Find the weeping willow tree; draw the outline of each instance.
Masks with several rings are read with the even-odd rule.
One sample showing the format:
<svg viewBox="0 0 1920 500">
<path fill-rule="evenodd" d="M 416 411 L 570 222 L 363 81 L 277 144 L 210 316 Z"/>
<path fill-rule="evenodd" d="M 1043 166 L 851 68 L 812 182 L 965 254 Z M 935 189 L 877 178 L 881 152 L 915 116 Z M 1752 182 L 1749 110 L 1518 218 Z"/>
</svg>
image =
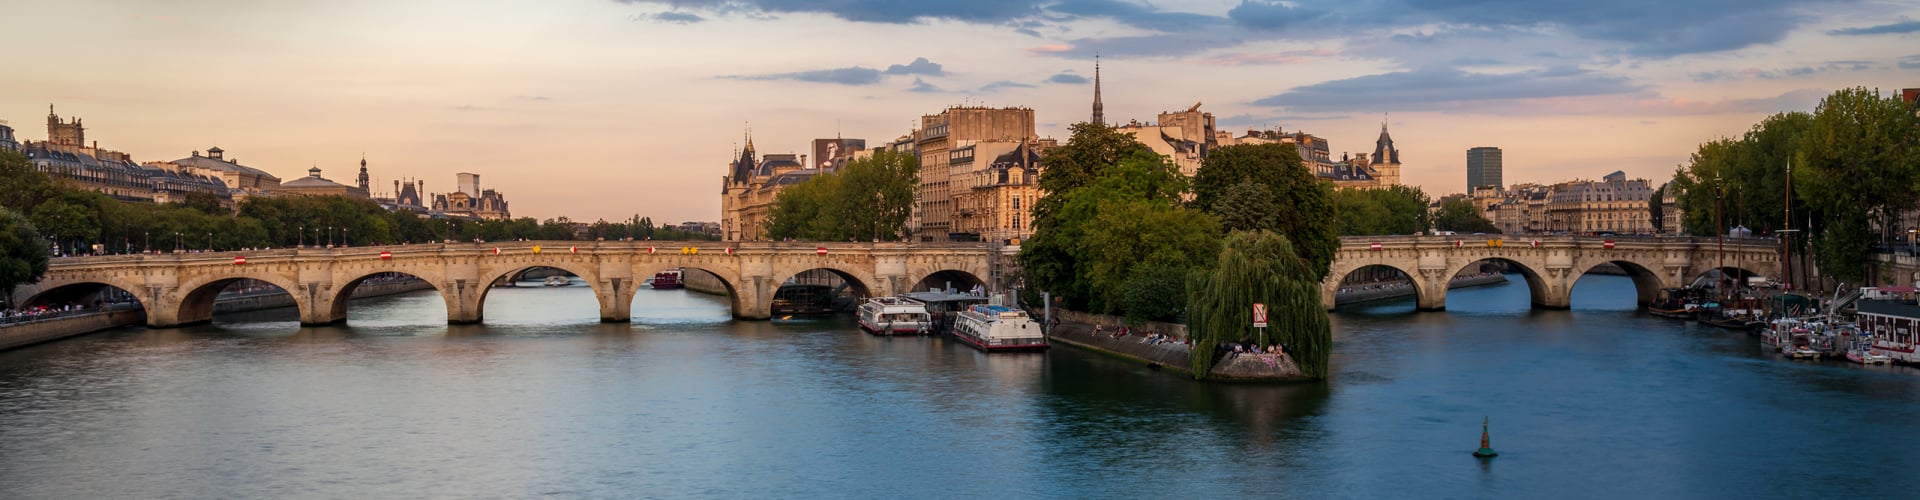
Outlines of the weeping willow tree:
<svg viewBox="0 0 1920 500">
<path fill-rule="evenodd" d="M 1330 325 L 1321 301 L 1320 290 L 1321 276 L 1317 276 L 1306 260 L 1299 256 L 1287 238 L 1271 231 L 1235 231 L 1229 234 L 1213 268 L 1195 271 L 1189 279 L 1188 329 L 1195 343 L 1191 359 L 1195 377 L 1204 377 L 1213 366 L 1215 345 L 1251 339 L 1260 345 L 1286 344 L 1305 375 L 1312 378 L 1325 378 L 1331 345 Z M 1253 303 L 1264 303 L 1268 310 L 1268 328 L 1257 330 L 1251 327 Z"/>
</svg>

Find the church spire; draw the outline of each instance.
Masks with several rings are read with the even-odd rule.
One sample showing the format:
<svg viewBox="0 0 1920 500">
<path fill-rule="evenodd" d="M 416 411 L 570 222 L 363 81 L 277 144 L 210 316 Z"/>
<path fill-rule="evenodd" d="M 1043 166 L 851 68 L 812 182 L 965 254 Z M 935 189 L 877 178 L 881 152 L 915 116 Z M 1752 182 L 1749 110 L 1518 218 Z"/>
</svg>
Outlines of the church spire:
<svg viewBox="0 0 1920 500">
<path fill-rule="evenodd" d="M 360 189 L 365 190 L 371 193 L 370 188 L 370 178 L 367 166 L 367 162 L 363 153 L 363 157 L 360 161 L 360 168 L 357 179 L 357 185 Z"/>
<path fill-rule="evenodd" d="M 1096 73 L 1094 81 L 1095 85 L 1091 121 L 1098 124 L 1105 124 L 1102 100 L 1101 99 L 1101 89 L 1100 68 L 1098 55 L 1096 55 Z"/>
</svg>

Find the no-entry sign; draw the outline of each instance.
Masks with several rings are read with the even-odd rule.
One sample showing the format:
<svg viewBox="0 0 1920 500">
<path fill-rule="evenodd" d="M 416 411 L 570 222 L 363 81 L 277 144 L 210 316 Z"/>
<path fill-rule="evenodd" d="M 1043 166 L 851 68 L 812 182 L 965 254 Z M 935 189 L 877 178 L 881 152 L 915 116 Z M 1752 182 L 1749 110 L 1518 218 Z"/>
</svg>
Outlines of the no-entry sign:
<svg viewBox="0 0 1920 500">
<path fill-rule="evenodd" d="M 1266 306 L 1262 303 L 1254 303 L 1252 308 L 1253 320 L 1253 328 L 1266 328 L 1268 324 L 1267 318 L 1268 318 Z"/>
<path fill-rule="evenodd" d="M 235 256 L 234 259 L 234 265 L 243 265 L 247 262 L 244 256 Z"/>
<path fill-rule="evenodd" d="M 820 256 L 824 256 L 828 254 L 828 250 L 825 246 L 820 246 L 816 248 L 816 254 Z"/>
</svg>

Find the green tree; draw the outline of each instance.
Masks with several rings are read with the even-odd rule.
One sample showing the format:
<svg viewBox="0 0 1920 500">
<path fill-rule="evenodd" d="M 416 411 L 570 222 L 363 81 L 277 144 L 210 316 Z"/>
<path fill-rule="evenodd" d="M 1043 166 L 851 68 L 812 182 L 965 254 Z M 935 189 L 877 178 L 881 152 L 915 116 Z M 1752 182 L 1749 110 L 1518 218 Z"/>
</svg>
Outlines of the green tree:
<svg viewBox="0 0 1920 500">
<path fill-rule="evenodd" d="M 1818 250 L 1814 255 L 1821 269 L 1843 281 L 1858 282 L 1864 275 L 1873 234 L 1870 226 L 1879 225 L 1882 239 L 1897 227 L 1898 213 L 1910 207 L 1920 192 L 1920 118 L 1896 96 L 1881 96 L 1878 92 L 1858 87 L 1837 91 L 1821 101 L 1799 143 L 1794 186 L 1825 217 L 1826 227 L 1812 227 Z"/>
<path fill-rule="evenodd" d="M 1156 154 L 1131 136 L 1100 123 L 1078 123 L 1071 127 L 1073 134 L 1066 143 L 1047 152 L 1043 161 L 1046 167 L 1039 175 L 1038 184 L 1044 194 L 1033 206 L 1033 234 L 1022 243 L 1018 259 L 1032 289 L 1053 293 L 1068 309 L 1086 310 L 1093 295 L 1083 275 L 1079 244 L 1085 237 L 1085 226 L 1098 212 L 1095 197 L 1079 195 L 1082 191 L 1120 167 L 1123 159 L 1131 159 L 1144 165 L 1165 163 Z"/>
<path fill-rule="evenodd" d="M 1211 264 L 1210 259 L 1217 254 L 1220 235 L 1218 224 L 1206 214 L 1179 206 L 1170 200 L 1151 200 L 1116 198 L 1098 202 L 1098 214 L 1088 223 L 1078 251 L 1085 280 L 1093 294 L 1089 306 L 1098 313 L 1130 313 L 1125 309 L 1129 282 L 1134 281 L 1141 269 L 1172 268 L 1182 272 Z M 1137 316 L 1157 316 L 1150 309 L 1130 312 Z M 1185 302 L 1184 292 L 1168 298 L 1173 301 Z"/>
<path fill-rule="evenodd" d="M 918 158 L 905 152 L 875 151 L 872 156 L 848 162 L 834 172 L 818 174 L 807 180 L 782 189 L 773 202 L 763 229 L 768 238 L 819 241 L 875 240 L 898 241 L 906 237 L 905 224 L 911 211 L 918 180 Z"/>
<path fill-rule="evenodd" d="M 1434 217 L 1434 225 L 1437 230 L 1476 233 L 1499 234 L 1500 230 L 1482 214 L 1472 201 L 1462 198 L 1454 198 L 1443 202 L 1439 211 Z"/>
<path fill-rule="evenodd" d="M 27 218 L 7 208 L 0 207 L 0 293 L 4 296 L 7 308 L 18 307 L 13 298 L 13 290 L 20 285 L 37 283 L 48 270 L 51 251 L 48 242 L 40 236 Z"/>
<path fill-rule="evenodd" d="M 8 150 L 0 149 L 0 207 L 8 208 L 20 213 L 27 213 L 50 195 L 55 186 L 53 182 L 44 174 L 38 171 L 24 154 Z"/>
<path fill-rule="evenodd" d="M 1212 368 L 1217 353 L 1214 347 L 1223 342 L 1250 340 L 1261 345 L 1286 344 L 1306 377 L 1325 378 L 1332 343 L 1329 320 L 1321 303 L 1319 273 L 1310 268 L 1311 263 L 1295 252 L 1291 244 L 1284 236 L 1268 231 L 1236 231 L 1228 234 L 1212 268 L 1194 272 L 1189 279 L 1188 330 L 1195 344 L 1191 354 L 1195 377 L 1204 377 Z M 1268 309 L 1269 328 L 1258 330 L 1252 328 L 1251 308 L 1253 303 L 1264 303 Z"/>
<path fill-rule="evenodd" d="M 179 204 L 185 207 L 193 209 L 207 215 L 216 216 L 232 215 L 232 211 L 223 206 L 221 197 L 210 193 L 193 192 L 187 194 Z"/>
<path fill-rule="evenodd" d="M 1119 285 L 1127 278 L 1121 270 L 1094 268 L 1102 262 L 1091 251 L 1140 253 L 1155 250 L 1152 246 L 1116 240 L 1134 237 L 1114 221 L 1104 226 L 1095 223 L 1095 219 L 1110 212 L 1126 211 L 1133 215 L 1158 217 L 1178 206 L 1187 181 L 1170 162 L 1148 150 L 1139 152 L 1101 170 L 1101 176 L 1089 184 L 1066 191 L 1050 193 L 1037 204 L 1049 204 L 1055 207 L 1045 218 L 1036 215 L 1035 234 L 1023 243 L 1019 258 L 1033 286 L 1062 297 L 1069 309 L 1108 312 L 1118 311 L 1118 289 L 1104 292 L 1095 284 L 1096 276 L 1106 285 Z M 1202 223 L 1175 220 L 1168 223 L 1178 225 Z M 1090 244 L 1096 237 L 1105 243 Z M 1191 216 L 1201 215 L 1194 212 L 1183 212 Z"/>
<path fill-rule="evenodd" d="M 1269 229 L 1287 235 L 1297 251 L 1318 274 L 1325 275 L 1339 246 L 1338 234 L 1334 228 L 1335 218 L 1331 184 L 1316 177 L 1303 166 L 1294 145 L 1270 144 L 1226 146 L 1212 151 L 1195 174 L 1192 207 L 1225 219 L 1229 216 L 1225 211 L 1234 207 L 1220 203 L 1235 186 L 1244 182 L 1262 184 L 1272 193 L 1275 210 L 1268 215 L 1268 222 L 1241 226 L 1223 225 L 1225 231 Z M 1252 193 L 1243 189 L 1239 195 Z"/>
</svg>

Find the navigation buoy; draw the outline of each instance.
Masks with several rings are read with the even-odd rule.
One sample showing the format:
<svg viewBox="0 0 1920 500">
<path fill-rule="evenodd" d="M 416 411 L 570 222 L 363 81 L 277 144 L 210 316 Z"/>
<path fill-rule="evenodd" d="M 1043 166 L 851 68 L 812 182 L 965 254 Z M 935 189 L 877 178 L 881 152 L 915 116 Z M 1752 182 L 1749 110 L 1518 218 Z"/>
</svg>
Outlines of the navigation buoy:
<svg viewBox="0 0 1920 500">
<path fill-rule="evenodd" d="M 1472 453 L 1474 456 L 1480 458 L 1492 458 L 1499 454 L 1490 447 L 1490 443 L 1488 431 L 1488 425 L 1490 418 L 1483 421 L 1483 431 L 1479 449 Z"/>
</svg>

